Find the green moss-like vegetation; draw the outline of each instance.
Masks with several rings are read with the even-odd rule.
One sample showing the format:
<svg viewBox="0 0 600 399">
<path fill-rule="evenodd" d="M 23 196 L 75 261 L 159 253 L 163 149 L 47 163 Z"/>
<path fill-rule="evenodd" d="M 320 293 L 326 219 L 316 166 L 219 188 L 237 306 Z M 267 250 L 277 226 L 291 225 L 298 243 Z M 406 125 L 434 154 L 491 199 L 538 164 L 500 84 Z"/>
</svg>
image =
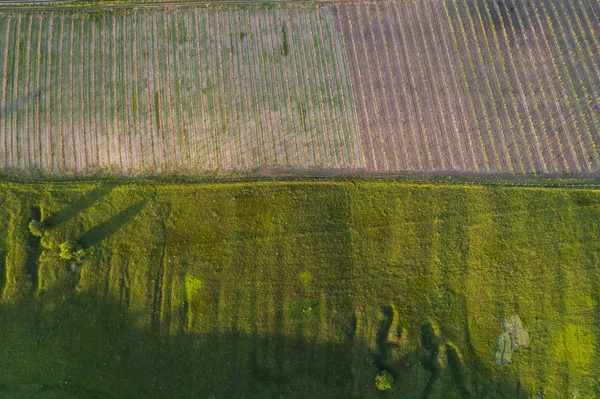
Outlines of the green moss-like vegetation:
<svg viewBox="0 0 600 399">
<path fill-rule="evenodd" d="M 388 371 L 384 370 L 376 376 L 375 383 L 378 390 L 383 391 L 387 391 L 391 390 L 393 381 L 393 377 Z"/>
<path fill-rule="evenodd" d="M 429 398 L 532 398 L 598 397 L 600 370 L 598 351 L 600 278 L 600 192 L 594 190 L 490 187 L 357 181 L 333 182 L 263 182 L 218 184 L 0 183 L 0 397 L 227 398 L 241 397 L 332 398 L 364 397 Z M 511 348 L 510 361 L 496 362 L 499 338 L 521 337 L 523 344 Z M 74 241 L 86 254 L 75 261 L 60 258 L 62 243 Z M 380 393 L 374 381 L 388 371 L 391 390 Z M 44 224 L 43 237 L 37 237 L 28 229 L 32 219 Z"/>
</svg>

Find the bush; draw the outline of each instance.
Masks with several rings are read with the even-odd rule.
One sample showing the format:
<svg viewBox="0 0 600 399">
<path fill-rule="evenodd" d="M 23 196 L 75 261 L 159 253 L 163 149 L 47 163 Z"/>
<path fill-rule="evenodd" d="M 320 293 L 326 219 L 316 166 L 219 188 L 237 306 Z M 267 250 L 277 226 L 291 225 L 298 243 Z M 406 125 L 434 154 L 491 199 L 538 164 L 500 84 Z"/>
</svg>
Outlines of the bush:
<svg viewBox="0 0 600 399">
<path fill-rule="evenodd" d="M 394 379 L 392 375 L 392 374 L 385 370 L 384 370 L 377 375 L 375 379 L 376 386 L 378 390 L 383 391 L 387 391 L 391 390 Z"/>
<path fill-rule="evenodd" d="M 68 241 L 60 244 L 60 257 L 67 260 L 78 260 L 82 258 L 84 254 L 84 251 L 81 245 L 76 241 Z"/>
<path fill-rule="evenodd" d="M 43 236 L 46 230 L 46 227 L 44 223 L 38 220 L 31 220 L 28 226 L 30 231 L 34 236 L 39 237 Z"/>
</svg>

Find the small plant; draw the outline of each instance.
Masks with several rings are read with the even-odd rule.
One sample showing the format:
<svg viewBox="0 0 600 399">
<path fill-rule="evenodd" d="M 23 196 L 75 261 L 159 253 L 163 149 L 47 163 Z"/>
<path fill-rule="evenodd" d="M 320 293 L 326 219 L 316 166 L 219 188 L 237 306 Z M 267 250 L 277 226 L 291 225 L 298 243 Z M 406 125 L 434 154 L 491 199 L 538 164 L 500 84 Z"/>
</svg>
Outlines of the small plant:
<svg viewBox="0 0 600 399">
<path fill-rule="evenodd" d="M 284 57 L 288 56 L 289 52 L 289 45 L 287 37 L 287 33 L 285 25 L 281 24 L 282 37 L 282 41 L 281 52 Z"/>
<path fill-rule="evenodd" d="M 375 383 L 378 390 L 383 391 L 387 391 L 391 390 L 394 379 L 391 373 L 390 373 L 386 370 L 384 370 L 378 374 L 375 378 Z"/>
<path fill-rule="evenodd" d="M 84 250 L 80 243 L 74 241 L 68 241 L 60 244 L 60 257 L 67 260 L 81 260 L 84 255 Z"/>
<path fill-rule="evenodd" d="M 306 271 L 301 271 L 298 275 L 298 279 L 302 286 L 304 287 L 308 287 L 310 284 L 312 280 L 312 276 L 310 272 Z"/>
<path fill-rule="evenodd" d="M 39 237 L 43 236 L 47 229 L 46 225 L 42 222 L 38 220 L 31 220 L 28 226 L 29 230 L 34 236 Z"/>
</svg>

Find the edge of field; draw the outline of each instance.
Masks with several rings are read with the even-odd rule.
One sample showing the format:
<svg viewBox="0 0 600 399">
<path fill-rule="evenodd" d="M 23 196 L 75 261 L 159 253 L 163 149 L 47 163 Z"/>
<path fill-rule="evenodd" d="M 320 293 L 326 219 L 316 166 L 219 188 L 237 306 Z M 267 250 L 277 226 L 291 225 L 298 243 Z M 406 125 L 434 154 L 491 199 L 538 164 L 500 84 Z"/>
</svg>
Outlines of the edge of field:
<svg viewBox="0 0 600 399">
<path fill-rule="evenodd" d="M 260 170 L 244 173 L 236 173 L 220 174 L 216 172 L 211 174 L 193 175 L 182 175 L 172 174 L 127 176 L 123 175 L 98 174 L 89 176 L 26 174 L 21 171 L 0 171 L 0 182 L 9 183 L 32 184 L 69 184 L 92 183 L 134 184 L 203 184 L 284 182 L 344 182 L 363 181 L 416 184 L 431 184 L 500 187 L 562 188 L 585 189 L 600 189 L 600 177 L 593 175 L 570 176 L 536 175 L 482 175 L 465 173 L 452 175 L 437 173 L 376 173 L 362 170 L 332 169 L 330 170 Z"/>
<path fill-rule="evenodd" d="M 280 4 L 305 4 L 334 3 L 340 0 L 212 0 L 198 1 L 194 0 L 190 1 L 182 0 L 100 0 L 96 1 L 50 0 L 26 1 L 13 1 L 9 0 L 0 3 L 0 11 L 27 11 L 39 9 L 46 10 L 82 10 L 100 8 L 127 8 L 148 7 L 153 8 L 176 7 L 199 6 L 274 6 Z"/>
</svg>

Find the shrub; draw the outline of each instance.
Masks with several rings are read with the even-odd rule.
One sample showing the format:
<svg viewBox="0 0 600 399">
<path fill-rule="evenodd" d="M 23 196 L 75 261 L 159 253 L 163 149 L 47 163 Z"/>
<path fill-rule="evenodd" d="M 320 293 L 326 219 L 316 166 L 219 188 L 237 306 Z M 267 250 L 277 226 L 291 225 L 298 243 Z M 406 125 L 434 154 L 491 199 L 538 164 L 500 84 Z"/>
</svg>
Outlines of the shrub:
<svg viewBox="0 0 600 399">
<path fill-rule="evenodd" d="M 46 230 L 46 227 L 44 223 L 38 220 L 31 220 L 28 226 L 30 231 L 34 236 L 39 237 L 43 236 Z"/>
<path fill-rule="evenodd" d="M 385 370 L 384 370 L 377 375 L 375 379 L 376 386 L 378 390 L 383 391 L 387 391 L 391 390 L 394 379 L 392 375 L 392 374 Z"/>
<path fill-rule="evenodd" d="M 84 256 L 84 251 L 82 247 L 78 242 L 73 240 L 74 241 L 68 241 L 60 244 L 60 257 L 67 260 L 80 259 Z"/>
</svg>

